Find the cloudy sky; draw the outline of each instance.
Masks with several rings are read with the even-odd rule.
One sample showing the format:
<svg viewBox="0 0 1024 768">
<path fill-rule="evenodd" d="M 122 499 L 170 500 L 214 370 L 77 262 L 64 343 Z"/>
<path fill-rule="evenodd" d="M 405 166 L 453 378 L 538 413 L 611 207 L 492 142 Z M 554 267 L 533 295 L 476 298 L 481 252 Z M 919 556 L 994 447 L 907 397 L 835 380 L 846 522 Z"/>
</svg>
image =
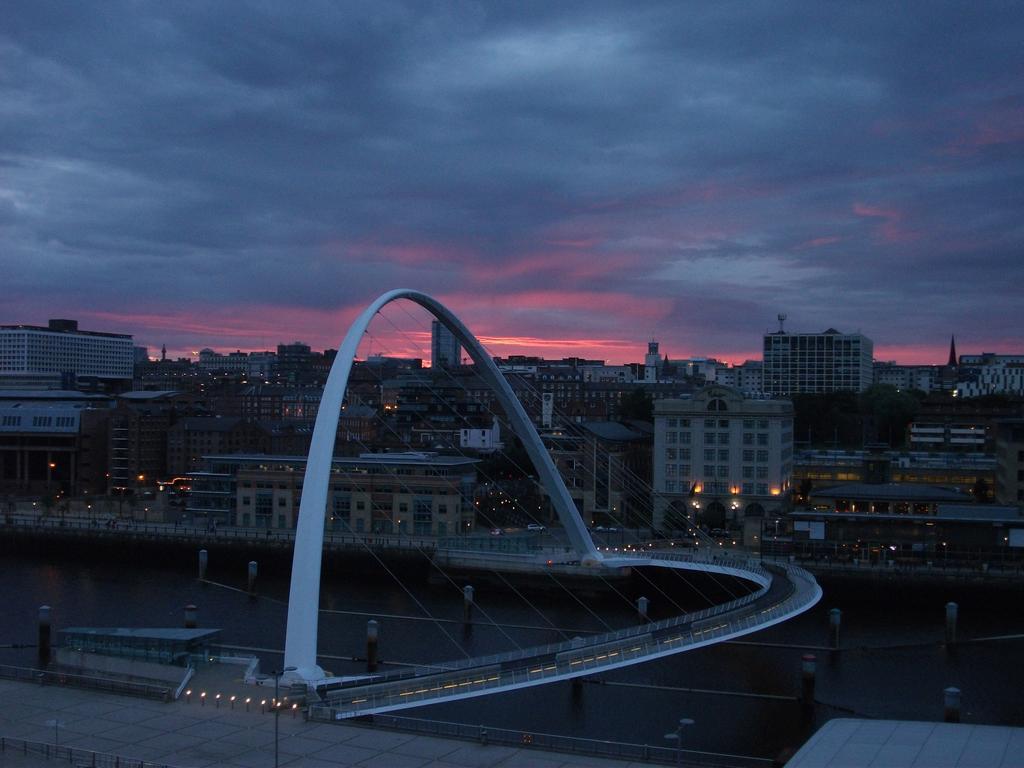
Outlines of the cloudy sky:
<svg viewBox="0 0 1024 768">
<path fill-rule="evenodd" d="M 43 323 L 51 316 L 78 318 L 82 328 L 134 333 L 137 343 L 183 355 L 201 347 L 257 349 L 300 338 L 318 348 L 337 346 L 349 320 L 381 291 L 416 287 L 440 298 L 497 353 L 584 354 L 617 362 L 638 360 L 652 335 L 671 356 L 714 355 L 731 361 L 760 356 L 760 337 L 785 311 L 789 331 L 859 330 L 875 340 L 876 357 L 911 362 L 943 362 L 953 332 L 961 352 L 1024 351 L 1024 11 L 1022 3 L 585 2 L 194 2 L 57 3 L 7 0 L 0 25 L 0 323 Z M 376 351 L 399 353 L 423 342 L 423 324 L 394 308 L 375 327 Z"/>
</svg>

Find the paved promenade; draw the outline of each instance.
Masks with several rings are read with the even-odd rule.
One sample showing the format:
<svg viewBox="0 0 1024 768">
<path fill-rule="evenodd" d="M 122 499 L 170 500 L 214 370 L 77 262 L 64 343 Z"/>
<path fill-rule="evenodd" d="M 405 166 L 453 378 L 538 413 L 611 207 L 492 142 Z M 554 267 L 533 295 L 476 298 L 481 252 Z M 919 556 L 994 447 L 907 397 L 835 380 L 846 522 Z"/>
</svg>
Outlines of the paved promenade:
<svg viewBox="0 0 1024 768">
<path fill-rule="evenodd" d="M 238 766 L 244 768 L 264 768 L 274 765 L 274 723 L 271 715 L 222 704 L 219 709 L 209 703 L 201 707 L 196 701 L 167 703 L 88 691 L 0 680 L 0 735 L 39 742 L 54 743 L 181 768 L 201 768 L 207 766 Z M 437 738 L 356 726 L 307 723 L 300 716 L 280 715 L 280 765 L 295 768 L 358 766 L 365 768 L 535 768 L 622 768 L 642 764 Z M 40 756 L 0 753 L 0 766 L 14 768 L 67 764 L 67 758 L 57 761 Z"/>
</svg>

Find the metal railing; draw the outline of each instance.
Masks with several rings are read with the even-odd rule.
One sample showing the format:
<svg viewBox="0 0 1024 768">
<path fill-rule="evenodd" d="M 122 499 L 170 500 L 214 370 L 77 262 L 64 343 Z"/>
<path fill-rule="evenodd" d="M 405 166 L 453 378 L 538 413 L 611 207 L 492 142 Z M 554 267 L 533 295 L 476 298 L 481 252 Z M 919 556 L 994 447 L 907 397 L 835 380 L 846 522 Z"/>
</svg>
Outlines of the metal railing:
<svg viewBox="0 0 1024 768">
<path fill-rule="evenodd" d="M 766 607 L 758 604 L 771 590 L 764 589 L 705 611 L 629 628 L 608 634 L 468 660 L 450 665 L 442 672 L 421 669 L 377 677 L 373 682 L 340 687 L 328 692 L 328 705 L 310 707 L 310 718 L 325 721 L 339 720 L 368 713 L 416 706 L 439 700 L 477 695 L 498 690 L 536 685 L 551 680 L 572 678 L 603 669 L 619 667 L 746 634 L 800 612 L 819 600 L 821 592 L 813 577 L 802 569 L 788 564 L 775 567 L 786 575 L 785 587 L 777 589 L 776 601 Z"/>
<path fill-rule="evenodd" d="M 169 764 L 158 763 L 61 745 L 30 741 L 18 738 L 0 736 L 0 755 L 11 754 L 31 755 L 66 763 L 82 768 L 175 768 Z"/>
<path fill-rule="evenodd" d="M 65 672 L 57 670 L 45 670 L 7 665 L 0 665 L 0 678 L 37 683 L 41 685 L 53 685 L 83 688 L 111 693 L 131 695 L 166 701 L 170 701 L 173 693 L 171 687 L 146 683 Z"/>
</svg>

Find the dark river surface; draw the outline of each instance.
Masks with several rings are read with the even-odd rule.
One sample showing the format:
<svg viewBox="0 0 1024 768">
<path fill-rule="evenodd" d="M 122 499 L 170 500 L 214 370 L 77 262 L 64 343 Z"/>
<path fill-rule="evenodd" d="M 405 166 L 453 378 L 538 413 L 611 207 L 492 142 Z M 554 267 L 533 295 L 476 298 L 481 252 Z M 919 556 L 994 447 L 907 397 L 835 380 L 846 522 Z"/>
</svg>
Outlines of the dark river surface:
<svg viewBox="0 0 1024 768">
<path fill-rule="evenodd" d="M 1024 634 L 1024 602 L 1021 591 L 833 585 L 824 583 L 825 597 L 814 609 L 786 623 L 745 638 L 750 644 L 723 644 L 604 674 L 575 695 L 569 682 L 410 710 L 399 714 L 427 719 L 665 746 L 664 736 L 682 716 L 697 721 L 684 735 L 687 748 L 770 758 L 803 742 L 814 729 L 833 717 L 941 720 L 944 687 L 962 688 L 963 722 L 1024 726 L 1024 638 L 962 643 L 948 651 L 943 644 L 945 602 L 958 600 L 960 639 Z M 284 647 L 288 565 L 261 566 L 258 599 L 228 588 L 197 582 L 191 561 L 174 568 L 156 557 L 150 565 L 124 565 L 76 560 L 47 563 L 41 558 L 4 555 L 0 565 L 0 644 L 35 643 L 37 606 L 52 605 L 54 630 L 74 626 L 181 626 L 184 604 L 198 605 L 200 626 L 222 628 L 225 644 L 276 649 Z M 388 576 L 329 572 L 322 586 L 319 653 L 358 657 L 364 654 L 366 617 L 329 611 L 351 611 L 393 615 L 423 615 L 417 600 L 435 617 L 457 620 L 462 616 L 461 582 L 430 585 L 422 579 L 403 581 L 416 600 Z M 467 638 L 458 622 L 444 625 L 389 616 L 381 619 L 381 659 L 406 662 L 429 662 L 482 654 L 562 640 L 552 629 L 475 627 Z M 532 607 L 515 593 L 477 585 L 478 620 L 521 625 L 554 625 L 578 631 L 603 629 L 592 610 L 615 628 L 634 622 L 633 607 L 621 595 L 585 596 L 578 602 L 560 588 L 526 593 Z M 809 719 L 798 702 L 680 691 L 684 688 L 795 696 L 800 684 L 801 645 L 827 645 L 829 608 L 842 608 L 842 652 L 818 651 L 817 706 Z M 210 579 L 235 587 L 245 587 L 245 561 L 219 564 L 211 557 Z M 0 649 L 0 663 L 33 665 L 36 651 Z M 360 663 L 323 661 L 336 675 L 364 671 Z M 664 611 L 669 598 L 647 583 L 642 590 Z M 282 663 L 279 654 L 262 653 L 264 672 Z M 674 582 L 681 595 L 687 584 Z"/>
</svg>

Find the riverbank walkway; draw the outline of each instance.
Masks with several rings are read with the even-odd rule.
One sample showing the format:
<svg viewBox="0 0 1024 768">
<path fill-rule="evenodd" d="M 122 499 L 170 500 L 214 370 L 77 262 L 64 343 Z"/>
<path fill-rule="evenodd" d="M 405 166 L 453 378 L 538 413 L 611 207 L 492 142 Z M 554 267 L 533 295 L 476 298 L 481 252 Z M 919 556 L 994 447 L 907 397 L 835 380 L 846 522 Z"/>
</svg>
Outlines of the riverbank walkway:
<svg viewBox="0 0 1024 768">
<path fill-rule="evenodd" d="M 211 700 L 201 706 L 196 700 L 168 703 L 55 686 L 0 680 L 0 735 L 6 739 L 0 761 L 4 768 L 65 765 L 125 766 L 124 758 L 179 768 L 203 768 L 207 766 L 237 766 L 241 768 L 266 768 L 274 765 L 274 717 L 270 714 L 261 714 L 257 706 L 228 705 L 226 698 L 217 707 Z M 338 768 L 345 765 L 366 768 L 541 768 L 638 768 L 646 763 L 491 744 L 351 725 L 307 722 L 301 714 L 282 712 L 279 721 L 279 764 L 291 768 Z M 77 752 L 69 762 L 68 755 L 23 754 L 20 740 L 92 751 L 96 757 Z"/>
</svg>

